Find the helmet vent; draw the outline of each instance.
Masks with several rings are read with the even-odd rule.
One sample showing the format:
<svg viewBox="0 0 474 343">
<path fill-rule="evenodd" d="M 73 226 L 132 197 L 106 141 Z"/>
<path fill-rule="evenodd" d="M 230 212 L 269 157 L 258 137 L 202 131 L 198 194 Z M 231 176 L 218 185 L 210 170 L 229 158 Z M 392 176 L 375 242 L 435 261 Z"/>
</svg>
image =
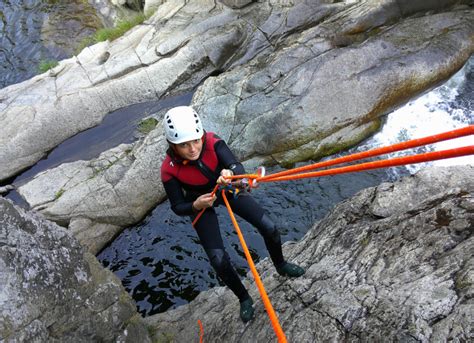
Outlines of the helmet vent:
<svg viewBox="0 0 474 343">
<path fill-rule="evenodd" d="M 178 106 L 168 110 L 168 112 L 164 114 L 163 124 L 163 128 L 165 132 L 165 136 L 168 141 L 173 144 L 179 144 L 183 142 L 191 141 L 202 138 L 204 132 L 205 132 L 202 126 L 202 121 L 199 115 L 192 107 L 186 106 Z"/>
</svg>

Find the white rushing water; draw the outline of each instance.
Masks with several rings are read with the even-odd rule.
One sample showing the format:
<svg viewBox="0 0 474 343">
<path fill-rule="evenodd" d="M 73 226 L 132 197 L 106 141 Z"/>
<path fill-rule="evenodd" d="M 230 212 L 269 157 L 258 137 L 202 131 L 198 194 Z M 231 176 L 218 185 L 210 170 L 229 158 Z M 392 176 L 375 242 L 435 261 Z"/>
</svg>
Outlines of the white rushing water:
<svg viewBox="0 0 474 343">
<path fill-rule="evenodd" d="M 425 137 L 474 124 L 474 100 L 469 90 L 474 86 L 467 83 L 474 81 L 467 78 L 468 74 L 473 72 L 474 66 L 474 57 L 471 57 L 468 63 L 457 73 L 444 84 L 412 101 L 389 114 L 381 131 L 375 135 L 362 146 L 356 150 L 363 151 L 377 147 L 385 146 L 413 139 Z M 384 156 L 384 158 L 390 158 L 398 156 L 404 156 L 429 151 L 437 151 L 472 145 L 474 145 L 474 135 L 441 142 L 417 149 L 398 152 Z M 409 172 L 413 173 L 429 165 L 443 166 L 465 164 L 474 165 L 474 155 L 454 158 L 406 166 Z M 460 95 L 460 90 L 468 90 Z"/>
</svg>

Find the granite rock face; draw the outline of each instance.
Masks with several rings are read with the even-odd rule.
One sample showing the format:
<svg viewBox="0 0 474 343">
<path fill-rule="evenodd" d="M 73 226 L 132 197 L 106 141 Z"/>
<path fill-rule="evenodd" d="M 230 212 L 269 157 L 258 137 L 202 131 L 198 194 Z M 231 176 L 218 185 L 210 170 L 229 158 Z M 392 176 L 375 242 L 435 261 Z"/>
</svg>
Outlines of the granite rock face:
<svg viewBox="0 0 474 343">
<path fill-rule="evenodd" d="M 85 252 L 84 247 L 66 230 L 32 212 L 26 212 L 5 199 L 0 199 L 0 341 L 6 342 L 151 342 L 148 331 L 136 309 L 136 305 L 113 273 L 103 268 L 92 254 Z"/>
<path fill-rule="evenodd" d="M 96 159 L 89 161 L 79 161 L 63 164 L 38 175 L 30 182 L 19 188 L 20 194 L 28 200 L 32 209 L 39 211 L 49 219 L 69 228 L 72 232 L 93 254 L 97 253 L 121 231 L 126 226 L 139 222 L 151 208 L 164 199 L 164 191 L 159 174 L 167 144 L 159 127 L 153 131 L 140 143 L 133 145 L 123 144 L 103 153 Z"/>
<path fill-rule="evenodd" d="M 377 187 L 366 189 L 336 206 L 334 210 L 312 228 L 300 242 L 285 245 L 285 253 L 289 259 L 299 263 L 307 268 L 306 275 L 291 281 L 278 275 L 267 259 L 256 265 L 289 342 L 347 341 L 358 342 L 404 341 L 409 342 L 437 342 L 454 341 L 465 342 L 474 340 L 474 297 L 474 166 L 444 168 L 429 168 L 395 183 L 384 183 Z M 256 318 L 246 326 L 238 318 L 238 302 L 231 292 L 224 288 L 216 288 L 202 294 L 191 303 L 171 311 L 146 318 L 147 322 L 154 327 L 155 338 L 172 337 L 177 343 L 187 337 L 198 339 L 197 319 L 202 321 L 205 334 L 204 339 L 209 342 L 269 342 L 276 338 L 261 301 L 256 302 Z M 254 300 L 259 299 L 254 282 L 246 281 Z"/>
<path fill-rule="evenodd" d="M 437 84 L 462 66 L 473 50 L 474 24 L 474 11 L 457 11 L 428 15 L 400 20 L 399 13 L 390 8 L 362 3 L 335 13 L 332 7 L 319 6 L 313 10 L 311 28 L 297 34 L 280 33 L 275 19 L 262 24 L 262 29 L 275 47 L 269 55 L 262 53 L 246 63 L 216 77 L 209 78 L 196 92 L 193 103 L 211 129 L 221 134 L 229 143 L 239 158 L 253 165 L 270 164 L 291 165 L 296 162 L 320 158 L 345 149 L 358 143 L 379 129 L 381 117 L 406 102 L 421 92 Z M 299 18 L 311 9 L 295 6 L 286 13 L 287 22 L 292 15 Z"/>
<path fill-rule="evenodd" d="M 70 120 L 54 119 L 54 110 L 30 111 L 40 98 L 28 98 L 29 91 L 18 85 L 18 97 L 5 108 L 6 122 L 0 135 L 0 142 L 5 148 L 0 153 L 8 162 L 0 164 L 0 168 L 12 169 L 18 163 L 25 167 L 23 159 L 37 158 L 22 148 L 26 145 L 36 149 L 49 140 L 94 116 L 98 123 L 106 112 L 98 108 L 105 103 L 110 110 L 135 102 L 155 99 L 178 90 L 190 89 L 208 77 L 195 93 L 192 104 L 201 114 L 207 130 L 216 132 L 229 143 L 234 152 L 252 170 L 259 165 L 281 164 L 286 165 L 333 154 L 356 144 L 377 130 L 384 114 L 447 78 L 460 68 L 474 50 L 474 11 L 468 6 L 446 8 L 451 1 L 426 2 L 419 6 L 398 1 L 363 1 L 351 4 L 341 3 L 298 1 L 291 5 L 286 1 L 250 3 L 240 9 L 231 9 L 219 3 L 193 0 L 186 2 L 165 2 L 147 24 L 137 28 L 116 42 L 93 46 L 79 55 L 80 66 L 71 63 L 56 75 L 58 102 L 50 102 L 51 97 L 41 98 L 49 104 L 58 107 L 70 92 L 78 102 L 77 77 L 82 74 L 87 81 L 78 93 L 87 92 L 83 103 L 55 113 Z M 48 218 L 70 228 L 95 254 L 124 227 L 136 223 L 165 197 L 160 178 L 160 164 L 167 146 L 158 127 L 146 139 L 129 146 L 116 147 L 89 161 L 74 162 L 43 173 L 18 190 L 33 208 L 40 211 Z M 20 114 L 14 109 L 27 98 L 32 101 Z M 43 75 L 32 89 L 47 81 Z M 95 102 L 95 91 L 103 101 Z M 95 59 L 106 56 L 102 65 Z M 55 126 L 69 123 L 66 129 Z M 29 125 L 30 119 L 39 125 Z"/>
<path fill-rule="evenodd" d="M 400 0 L 362 1 L 354 3 L 323 1 L 288 0 L 252 2 L 241 8 L 232 8 L 213 0 L 191 0 L 187 1 L 168 1 L 160 5 L 152 17 L 113 42 L 103 42 L 86 48 L 78 55 L 62 61 L 53 69 L 24 82 L 0 90 L 0 181 L 5 180 L 34 164 L 60 143 L 79 132 L 98 125 L 107 113 L 136 103 L 161 99 L 169 95 L 194 89 L 207 78 L 220 74 L 219 78 L 203 88 L 195 105 L 204 112 L 210 124 L 229 131 L 227 136 L 246 142 L 235 146 L 243 158 L 256 157 L 281 163 L 289 163 L 338 151 L 358 142 L 375 131 L 378 126 L 378 117 L 412 97 L 432 87 L 459 70 L 474 50 L 473 8 L 468 6 L 445 9 L 448 4 L 464 1 L 416 1 L 411 5 Z M 254 118 L 264 125 L 275 121 L 276 133 L 273 137 L 263 130 L 263 137 L 288 143 L 264 146 L 253 135 L 258 126 L 251 125 Z M 416 18 L 405 18 L 416 13 Z M 300 121 L 309 127 L 298 125 Z"/>
</svg>

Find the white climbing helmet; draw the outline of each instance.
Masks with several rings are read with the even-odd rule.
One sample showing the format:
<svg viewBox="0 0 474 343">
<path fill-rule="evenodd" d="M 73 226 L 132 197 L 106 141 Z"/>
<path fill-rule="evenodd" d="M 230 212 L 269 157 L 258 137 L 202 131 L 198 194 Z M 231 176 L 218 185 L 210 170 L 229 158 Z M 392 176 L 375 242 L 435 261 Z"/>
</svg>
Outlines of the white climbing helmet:
<svg viewBox="0 0 474 343">
<path fill-rule="evenodd" d="M 166 139 L 173 144 L 177 144 L 201 138 L 204 132 L 200 118 L 194 109 L 188 106 L 179 106 L 171 109 L 164 115 L 163 123 Z"/>
</svg>

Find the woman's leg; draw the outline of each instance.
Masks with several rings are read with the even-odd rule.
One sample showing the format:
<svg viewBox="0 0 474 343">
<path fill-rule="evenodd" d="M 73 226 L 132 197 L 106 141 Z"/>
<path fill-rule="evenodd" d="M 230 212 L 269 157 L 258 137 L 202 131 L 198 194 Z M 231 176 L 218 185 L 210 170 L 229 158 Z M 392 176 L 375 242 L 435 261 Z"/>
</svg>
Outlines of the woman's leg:
<svg viewBox="0 0 474 343">
<path fill-rule="evenodd" d="M 305 273 L 304 269 L 297 265 L 286 261 L 285 260 L 282 253 L 281 238 L 278 230 L 273 222 L 268 216 L 260 205 L 248 194 L 244 194 L 229 201 L 230 205 L 237 214 L 250 223 L 255 226 L 263 237 L 271 259 L 277 271 L 280 275 L 292 277 L 299 277 Z"/>
<path fill-rule="evenodd" d="M 228 197 L 230 205 L 234 212 L 254 226 L 255 226 L 263 238 L 273 264 L 278 267 L 285 263 L 282 252 L 281 239 L 280 233 L 273 222 L 265 212 L 263 208 L 248 194 L 243 194 L 235 198 Z"/>
<path fill-rule="evenodd" d="M 203 246 L 212 266 L 217 274 L 239 299 L 240 303 L 250 298 L 248 293 L 231 263 L 229 256 L 225 250 L 216 214 L 213 208 L 208 208 L 203 214 L 196 224 L 195 228 L 200 240 L 202 246 Z"/>
</svg>

